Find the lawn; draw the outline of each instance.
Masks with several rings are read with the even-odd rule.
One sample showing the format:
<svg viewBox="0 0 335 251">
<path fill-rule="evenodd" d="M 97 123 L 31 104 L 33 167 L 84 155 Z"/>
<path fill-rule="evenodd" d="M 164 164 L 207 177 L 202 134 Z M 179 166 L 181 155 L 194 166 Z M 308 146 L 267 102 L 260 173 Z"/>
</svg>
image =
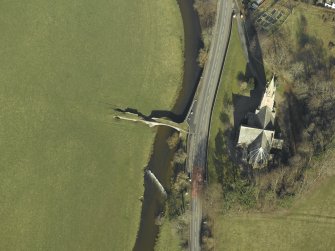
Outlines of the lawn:
<svg viewBox="0 0 335 251">
<path fill-rule="evenodd" d="M 245 74 L 247 62 L 244 55 L 240 40 L 236 21 L 234 21 L 232 27 L 231 35 L 229 45 L 221 78 L 219 88 L 217 93 L 215 102 L 212 114 L 210 131 L 209 142 L 209 152 L 208 161 L 210 177 L 214 178 L 213 168 L 213 164 L 212 157 L 214 153 L 216 136 L 217 136 L 220 130 L 225 132 L 227 125 L 227 121 L 223 121 L 223 117 L 227 117 L 228 123 L 233 124 L 233 113 L 232 102 L 233 94 L 242 94 L 243 92 L 240 87 L 240 82 L 237 77 L 239 73 Z"/>
<path fill-rule="evenodd" d="M 0 26 L 2 34 L 0 38 L 0 139 L 0 222 L 0 250 L 131 250 L 134 245 L 139 224 L 141 207 L 140 197 L 143 193 L 143 170 L 150 156 L 155 130 L 140 124 L 115 121 L 112 117 L 112 108 L 117 107 L 123 108 L 128 107 L 136 108 L 144 114 L 156 109 L 164 110 L 173 107 L 176 96 L 181 86 L 183 59 L 182 49 L 183 41 L 182 21 L 176 1 L 124 1 L 120 0 L 106 1 L 64 1 L 27 0 L 23 1 L 1 1 L 0 6 Z"/>
<path fill-rule="evenodd" d="M 298 38 L 297 33 L 301 26 L 301 18 L 303 15 L 306 19 L 306 24 L 307 22 L 305 33 L 312 37 L 322 40 L 323 46 L 327 52 L 331 55 L 335 56 L 335 49 L 329 50 L 328 45 L 331 40 L 334 44 L 335 42 L 334 36 L 335 26 L 335 13 L 325 8 L 317 7 L 308 4 L 300 3 L 293 10 L 292 14 L 290 15 L 282 26 L 283 29 L 287 29 L 289 32 L 294 45 L 298 45 L 297 38 Z"/>
<path fill-rule="evenodd" d="M 322 183 L 315 187 L 294 204 L 294 206 L 286 212 L 277 212 L 266 214 L 259 214 L 233 215 L 221 216 L 215 222 L 214 234 L 216 242 L 215 247 L 216 250 L 334 250 L 335 244 L 335 215 L 334 211 L 335 205 L 335 175 L 325 179 Z"/>
</svg>

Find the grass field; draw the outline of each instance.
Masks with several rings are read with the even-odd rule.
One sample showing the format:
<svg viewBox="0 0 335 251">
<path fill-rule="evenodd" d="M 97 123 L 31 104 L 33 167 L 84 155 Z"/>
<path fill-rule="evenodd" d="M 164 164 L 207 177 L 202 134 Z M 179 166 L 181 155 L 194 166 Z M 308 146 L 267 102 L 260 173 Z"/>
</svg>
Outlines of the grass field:
<svg viewBox="0 0 335 251">
<path fill-rule="evenodd" d="M 180 246 L 180 238 L 177 232 L 176 226 L 168 219 L 165 219 L 160 229 L 159 237 L 156 244 L 155 251 L 181 251 L 182 249 Z"/>
<path fill-rule="evenodd" d="M 301 17 L 304 16 L 307 23 L 305 33 L 317 39 L 321 39 L 324 47 L 327 52 L 331 55 L 335 56 L 335 49 L 329 50 L 328 47 L 328 43 L 331 41 L 335 43 L 334 35 L 335 27 L 335 21 L 331 21 L 335 17 L 335 13 L 325 8 L 316 7 L 314 6 L 302 3 L 299 3 L 299 5 L 293 9 L 293 13 L 289 16 L 285 22 L 282 27 L 290 31 L 292 41 L 294 41 L 294 44 L 298 44 L 297 39 L 297 33 L 301 25 Z M 323 21 L 323 15 L 326 18 Z"/>
<path fill-rule="evenodd" d="M 176 1 L 170 0 L 158 2 L 153 0 L 143 1 L 57 1 L 1 1 L 0 6 L 0 27 L 2 34 L 0 38 L 0 151 L 0 250 L 132 250 L 139 224 L 141 205 L 139 198 L 143 193 L 143 170 L 150 156 L 155 130 L 142 125 L 115 121 L 111 115 L 113 107 L 134 107 L 145 114 L 154 109 L 168 109 L 172 107 L 181 84 L 183 62 L 182 49 L 183 37 L 182 22 Z"/>
<path fill-rule="evenodd" d="M 220 130 L 224 131 L 227 129 L 225 125 L 222 120 L 222 114 L 226 114 L 229 119 L 229 123 L 233 124 L 233 109 L 231 105 L 232 101 L 232 94 L 240 94 L 241 90 L 239 85 L 239 81 L 237 77 L 240 72 L 245 73 L 247 64 L 241 44 L 238 32 L 236 20 L 233 23 L 229 46 L 226 57 L 223 71 L 220 84 L 216 98 L 215 103 L 212 114 L 209 141 L 209 156 L 208 160 L 210 176 L 214 177 L 213 168 L 212 155 L 215 148 L 215 139 L 217 135 Z"/>
<path fill-rule="evenodd" d="M 301 199 L 295 203 L 293 207 L 285 212 L 278 212 L 266 214 L 258 214 L 234 215 L 222 216 L 215 221 L 215 239 L 216 241 L 215 250 L 334 250 L 335 244 L 335 215 L 334 211 L 335 205 L 335 175 L 325 179 L 319 186 L 315 187 Z"/>
</svg>

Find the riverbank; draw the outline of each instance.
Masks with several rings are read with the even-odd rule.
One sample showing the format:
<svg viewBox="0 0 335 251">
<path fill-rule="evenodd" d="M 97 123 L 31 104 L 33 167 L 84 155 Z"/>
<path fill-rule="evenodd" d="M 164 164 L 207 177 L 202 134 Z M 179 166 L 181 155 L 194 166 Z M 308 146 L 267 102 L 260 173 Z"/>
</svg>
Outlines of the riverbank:
<svg viewBox="0 0 335 251">
<path fill-rule="evenodd" d="M 201 40 L 201 34 L 199 21 L 196 13 L 194 9 L 192 0 L 178 1 L 182 19 L 183 17 L 185 47 L 184 52 L 184 70 L 183 83 L 181 87 L 173 109 L 170 111 L 153 111 L 151 115 L 155 117 L 167 117 L 177 122 L 182 122 L 185 118 L 193 98 L 201 72 L 197 62 L 198 52 L 202 45 Z M 134 250 L 154 250 L 157 239 L 164 238 L 166 227 L 163 227 L 160 231 L 158 225 L 156 225 L 158 216 L 164 211 L 165 203 L 157 188 L 153 186 L 151 180 L 146 180 L 145 185 L 145 192 L 142 210 L 141 223 L 136 243 Z M 151 157 L 148 167 L 163 185 L 166 189 L 170 186 L 172 173 L 172 160 L 175 149 L 170 149 L 166 143 L 173 130 L 165 128 L 160 128 L 156 136 L 154 151 Z M 159 231 L 160 234 L 158 238 Z"/>
<path fill-rule="evenodd" d="M 144 185 L 145 189 L 143 199 L 141 214 L 141 223 L 139 227 L 135 244 L 133 251 L 151 250 L 154 249 L 156 239 L 159 229 L 159 225 L 157 224 L 157 220 L 163 211 L 166 197 L 152 180 L 148 175 L 144 175 Z M 156 135 L 152 154 L 146 169 L 151 171 L 165 189 L 168 189 L 170 185 L 171 169 L 171 163 L 173 158 L 174 150 L 169 148 L 167 141 L 174 131 L 173 129 L 166 127 L 158 127 Z"/>
<path fill-rule="evenodd" d="M 193 100 L 202 71 L 198 63 L 198 55 L 200 50 L 203 46 L 201 35 L 201 29 L 199 19 L 197 14 L 193 6 L 194 2 L 193 0 L 177 0 L 181 14 L 183 23 L 184 33 L 184 67 L 183 84 L 181 89 L 179 93 L 174 106 L 172 112 L 180 117 L 179 121 L 184 120 L 191 105 Z"/>
</svg>

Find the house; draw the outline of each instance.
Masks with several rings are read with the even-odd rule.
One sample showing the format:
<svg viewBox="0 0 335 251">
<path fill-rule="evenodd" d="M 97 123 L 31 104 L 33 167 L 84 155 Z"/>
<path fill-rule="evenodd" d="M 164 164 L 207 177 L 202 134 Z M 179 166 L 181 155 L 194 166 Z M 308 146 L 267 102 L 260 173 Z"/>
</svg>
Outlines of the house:
<svg viewBox="0 0 335 251">
<path fill-rule="evenodd" d="M 250 112 L 247 115 L 246 120 L 246 124 L 240 126 L 239 136 L 238 138 L 237 147 L 242 150 L 242 159 L 253 166 L 253 168 L 261 168 L 266 166 L 269 160 L 273 159 L 273 155 L 272 153 L 273 149 L 282 149 L 283 140 L 275 138 L 275 118 L 276 114 L 275 103 L 275 94 L 276 88 L 274 76 L 271 81 L 267 86 L 264 94 L 261 103 L 254 113 Z"/>
<path fill-rule="evenodd" d="M 325 5 L 324 3 L 325 7 L 327 7 L 333 9 L 335 9 L 335 2 L 334 2 L 327 0 L 326 0 Z"/>
</svg>

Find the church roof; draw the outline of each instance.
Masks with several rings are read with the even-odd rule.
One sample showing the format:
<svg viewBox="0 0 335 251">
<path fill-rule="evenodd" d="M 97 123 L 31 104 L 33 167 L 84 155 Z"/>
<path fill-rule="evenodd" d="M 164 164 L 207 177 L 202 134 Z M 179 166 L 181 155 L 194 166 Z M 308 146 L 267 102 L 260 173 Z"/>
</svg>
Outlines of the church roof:
<svg viewBox="0 0 335 251">
<path fill-rule="evenodd" d="M 272 140 L 272 139 L 271 135 L 267 135 L 265 131 L 261 131 L 263 132 L 257 136 L 257 137 L 248 147 L 250 151 L 261 148 L 265 150 L 270 150 L 270 143 Z"/>
<path fill-rule="evenodd" d="M 267 161 L 269 156 L 269 153 L 271 148 L 269 140 L 273 140 L 271 139 L 269 139 L 264 131 L 248 146 L 249 154 L 250 158 L 249 161 L 254 164 L 255 163 L 263 163 Z"/>
<path fill-rule="evenodd" d="M 238 144 L 241 145 L 245 145 L 247 146 L 254 142 L 261 134 L 265 134 L 266 138 L 271 142 L 272 139 L 274 135 L 274 131 L 261 129 L 257 128 L 254 128 L 246 126 L 241 126 L 238 140 Z"/>
<path fill-rule="evenodd" d="M 259 120 L 261 128 L 266 129 L 264 128 L 272 127 L 270 128 L 274 127 L 274 119 L 273 112 L 266 106 L 267 107 L 262 107 L 258 112 L 257 114 L 256 114 Z"/>
<path fill-rule="evenodd" d="M 276 87 L 274 80 L 274 75 L 272 79 L 270 82 L 267 86 L 262 99 L 261 103 L 259 107 L 261 108 L 266 106 L 270 108 L 271 111 L 274 107 L 274 103 Z"/>
<path fill-rule="evenodd" d="M 248 114 L 247 125 L 251 127 L 265 129 L 272 129 L 274 126 L 274 120 L 273 112 L 267 107 L 262 107 L 261 109 L 256 111 L 256 113 L 250 113 Z"/>
</svg>

